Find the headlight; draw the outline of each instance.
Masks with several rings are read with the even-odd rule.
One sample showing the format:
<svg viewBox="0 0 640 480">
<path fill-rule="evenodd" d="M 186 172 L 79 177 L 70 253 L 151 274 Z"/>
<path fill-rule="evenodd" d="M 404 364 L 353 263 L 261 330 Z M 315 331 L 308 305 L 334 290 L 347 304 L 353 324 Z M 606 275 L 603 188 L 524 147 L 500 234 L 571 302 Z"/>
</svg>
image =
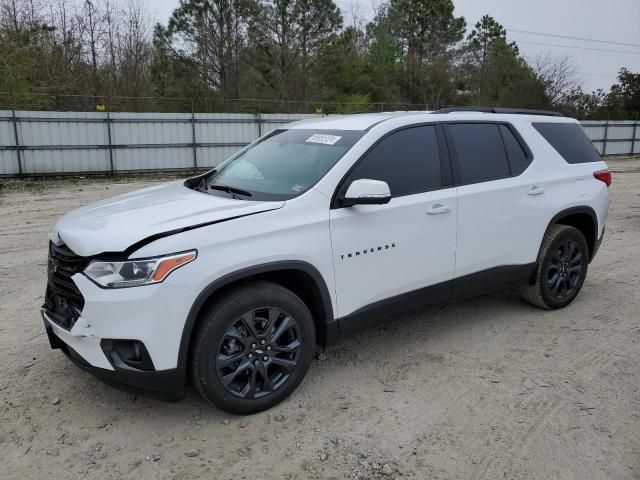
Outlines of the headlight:
<svg viewBox="0 0 640 480">
<path fill-rule="evenodd" d="M 189 263 L 195 259 L 197 255 L 196 250 L 182 253 L 153 258 L 113 262 L 97 260 L 91 262 L 84 270 L 84 274 L 101 286 L 108 288 L 118 288 L 144 285 L 162 282 L 170 273 L 180 267 Z"/>
</svg>

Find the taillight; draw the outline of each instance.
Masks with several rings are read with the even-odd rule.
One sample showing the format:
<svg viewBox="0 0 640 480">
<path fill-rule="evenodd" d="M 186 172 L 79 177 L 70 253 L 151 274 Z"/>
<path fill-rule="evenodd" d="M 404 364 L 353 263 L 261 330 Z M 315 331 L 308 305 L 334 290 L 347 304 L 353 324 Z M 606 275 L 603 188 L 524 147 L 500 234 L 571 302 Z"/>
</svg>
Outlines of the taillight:
<svg viewBox="0 0 640 480">
<path fill-rule="evenodd" d="M 596 179 L 601 181 L 605 183 L 608 188 L 611 184 L 612 179 L 611 174 L 612 173 L 608 170 L 603 170 L 595 172 L 594 171 L 593 175 Z"/>
</svg>

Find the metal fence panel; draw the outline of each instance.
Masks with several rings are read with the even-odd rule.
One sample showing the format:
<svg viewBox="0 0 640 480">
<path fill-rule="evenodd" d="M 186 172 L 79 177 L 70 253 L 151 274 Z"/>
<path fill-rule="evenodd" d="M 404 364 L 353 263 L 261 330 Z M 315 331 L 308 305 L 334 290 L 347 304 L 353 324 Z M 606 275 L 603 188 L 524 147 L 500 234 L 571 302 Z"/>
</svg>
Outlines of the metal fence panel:
<svg viewBox="0 0 640 480">
<path fill-rule="evenodd" d="M 607 145 L 606 155 L 630 155 L 632 143 L 629 139 L 624 141 L 616 142 L 608 142 Z"/>
<path fill-rule="evenodd" d="M 105 118 L 104 114 L 87 112 L 39 112 L 30 111 L 26 112 L 16 112 L 22 145 L 33 146 L 81 145 L 102 144 L 106 141 L 104 122 Z"/>
<path fill-rule="evenodd" d="M 220 146 L 222 147 L 201 147 L 197 148 L 198 166 L 204 168 L 211 168 L 219 164 L 231 156 L 239 150 L 239 147 Z"/>
<path fill-rule="evenodd" d="M 71 174 L 70 173 L 111 173 L 137 171 L 193 170 L 213 167 L 262 135 L 284 126 L 293 121 L 321 116 L 312 114 L 176 113 L 143 113 L 0 111 L 0 176 Z M 585 121 L 581 122 L 587 135 L 601 153 L 609 155 L 640 154 L 640 122 L 626 121 Z"/>
<path fill-rule="evenodd" d="M 198 143 L 221 144 L 237 144 L 241 146 L 249 143 L 259 136 L 258 127 L 258 123 L 255 115 L 247 114 L 195 114 L 195 132 Z"/>
<path fill-rule="evenodd" d="M 57 149 L 53 150 L 30 150 L 22 151 L 23 167 L 24 175 L 64 174 L 79 173 L 97 173 L 109 171 L 109 162 L 107 151 L 103 149 L 94 149 L 90 150 L 82 149 Z"/>
<path fill-rule="evenodd" d="M 191 142 L 192 144 L 191 114 L 173 114 L 169 115 L 156 113 L 114 113 L 109 116 L 111 135 L 111 148 L 110 153 L 113 163 L 113 171 L 133 171 L 183 169 L 187 169 L 193 166 Z"/>
<path fill-rule="evenodd" d="M 157 147 L 124 149 L 115 151 L 115 158 L 116 172 L 143 171 L 187 170 L 193 168 L 193 155 L 191 146 L 183 147 L 175 147 L 169 148 L 165 146 L 159 145 Z"/>
<path fill-rule="evenodd" d="M 0 175 L 18 175 L 19 173 L 18 164 L 15 151 L 10 150 L 0 149 Z M 2 121 L 0 124 L 0 146 L 15 147 L 15 138 L 13 124 L 11 121 Z"/>
<path fill-rule="evenodd" d="M 608 139 L 621 140 L 629 140 L 632 138 L 634 127 L 634 123 L 626 122 L 613 122 L 613 121 L 609 123 L 609 128 Z"/>
<path fill-rule="evenodd" d="M 603 155 L 628 155 L 639 152 L 638 141 L 640 133 L 640 121 L 582 121 L 581 123 L 587 135 L 599 152 Z"/>
<path fill-rule="evenodd" d="M 151 117 L 146 114 L 131 114 L 115 113 L 110 115 L 112 126 L 112 140 L 115 145 L 125 145 L 148 144 L 163 145 L 161 144 L 191 143 L 191 114 L 182 114 L 172 115 L 169 122 L 164 119 Z"/>
</svg>

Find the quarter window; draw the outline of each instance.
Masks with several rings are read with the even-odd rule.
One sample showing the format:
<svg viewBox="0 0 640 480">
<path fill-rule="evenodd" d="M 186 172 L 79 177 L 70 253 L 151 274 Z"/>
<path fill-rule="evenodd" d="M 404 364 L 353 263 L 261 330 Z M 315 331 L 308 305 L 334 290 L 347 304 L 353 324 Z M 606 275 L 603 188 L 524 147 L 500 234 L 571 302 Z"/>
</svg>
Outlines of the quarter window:
<svg viewBox="0 0 640 480">
<path fill-rule="evenodd" d="M 521 144 L 516 138 L 510 128 L 505 125 L 499 125 L 500 130 L 511 168 L 511 176 L 517 176 L 524 172 L 530 164 L 532 160 L 525 152 Z"/>
<path fill-rule="evenodd" d="M 435 126 L 418 126 L 397 131 L 384 138 L 363 157 L 349 175 L 345 184 L 345 188 L 353 181 L 359 179 L 370 179 L 388 182 L 392 196 L 396 197 L 418 193 L 436 189 L 442 187 L 441 172 L 441 167 Z"/>
<path fill-rule="evenodd" d="M 510 175 L 509 166 L 498 124 L 473 124 L 451 124 L 447 126 L 455 150 L 457 162 L 457 169 L 460 183 L 465 184 L 477 183 L 505 178 Z"/>
<path fill-rule="evenodd" d="M 592 143 L 588 138 L 580 125 L 573 123 L 533 123 L 534 128 L 543 136 L 564 159 L 568 163 L 572 164 L 594 162 L 598 162 L 603 160 Z"/>
</svg>

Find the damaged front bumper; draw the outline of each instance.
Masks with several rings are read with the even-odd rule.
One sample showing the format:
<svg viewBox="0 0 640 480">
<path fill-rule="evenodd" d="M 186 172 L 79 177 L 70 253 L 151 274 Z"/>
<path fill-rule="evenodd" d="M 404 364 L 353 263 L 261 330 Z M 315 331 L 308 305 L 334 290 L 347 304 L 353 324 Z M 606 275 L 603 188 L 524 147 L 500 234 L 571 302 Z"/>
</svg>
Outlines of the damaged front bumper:
<svg viewBox="0 0 640 480">
<path fill-rule="evenodd" d="M 156 371 L 148 371 L 136 369 L 116 360 L 111 356 L 113 364 L 107 359 L 105 345 L 108 341 L 94 337 L 84 336 L 74 331 L 79 321 L 70 332 L 57 325 L 48 314 L 45 308 L 41 312 L 47 336 L 52 349 L 59 349 L 76 365 L 109 385 L 126 390 L 142 391 L 152 395 L 170 401 L 177 400 L 184 395 L 185 368 L 179 368 Z"/>
</svg>

